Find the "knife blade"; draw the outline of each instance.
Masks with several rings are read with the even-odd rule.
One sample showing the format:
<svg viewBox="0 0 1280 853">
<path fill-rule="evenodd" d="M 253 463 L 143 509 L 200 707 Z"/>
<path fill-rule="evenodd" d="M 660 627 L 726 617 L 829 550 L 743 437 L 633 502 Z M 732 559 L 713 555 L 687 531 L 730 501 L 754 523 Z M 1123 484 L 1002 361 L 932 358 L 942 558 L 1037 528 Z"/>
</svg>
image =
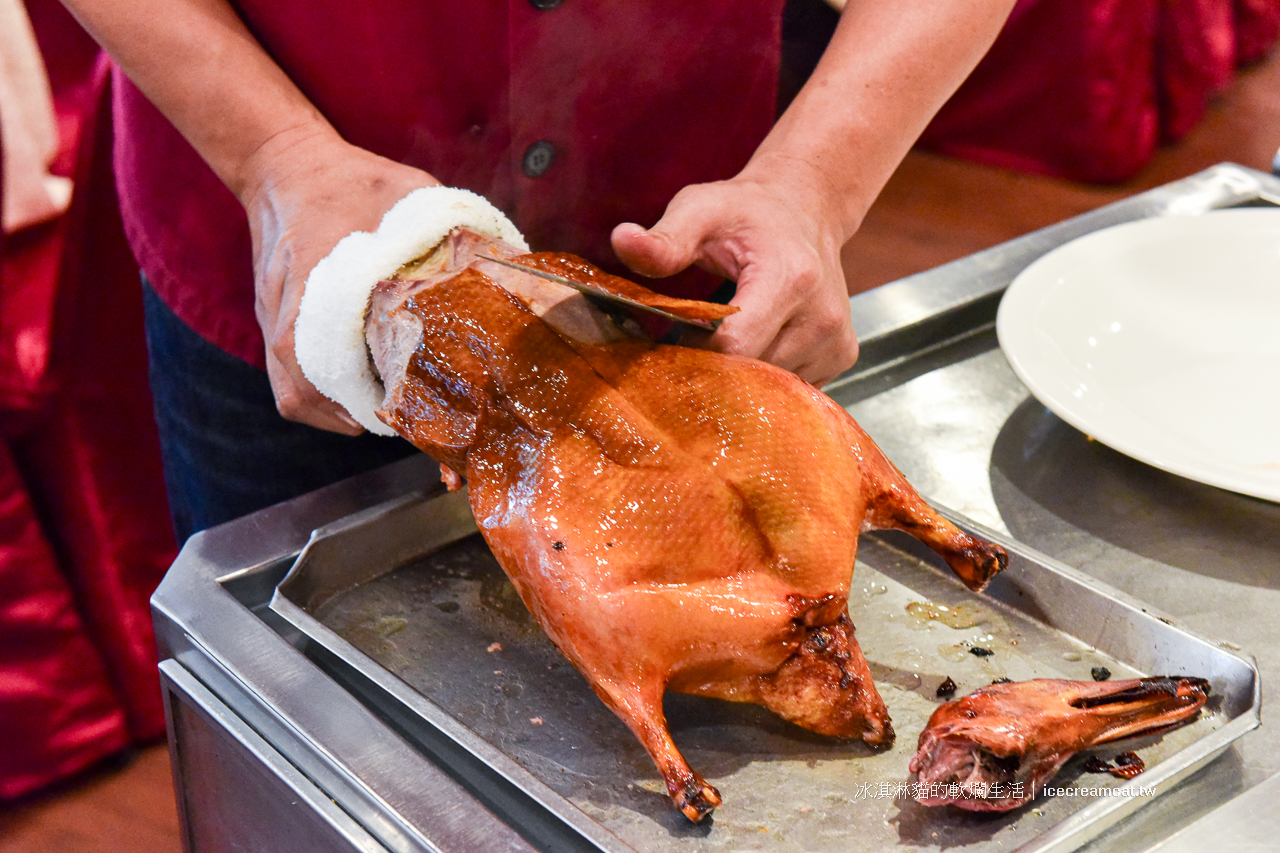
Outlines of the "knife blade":
<svg viewBox="0 0 1280 853">
<path fill-rule="evenodd" d="M 720 323 L 719 319 L 711 320 L 683 317 L 676 314 L 612 292 L 537 268 L 524 265 L 514 261 L 478 254 L 480 259 L 525 272 L 532 275 L 568 286 L 589 297 L 656 315 L 675 322 L 696 327 L 709 331 L 714 331 Z"/>
</svg>

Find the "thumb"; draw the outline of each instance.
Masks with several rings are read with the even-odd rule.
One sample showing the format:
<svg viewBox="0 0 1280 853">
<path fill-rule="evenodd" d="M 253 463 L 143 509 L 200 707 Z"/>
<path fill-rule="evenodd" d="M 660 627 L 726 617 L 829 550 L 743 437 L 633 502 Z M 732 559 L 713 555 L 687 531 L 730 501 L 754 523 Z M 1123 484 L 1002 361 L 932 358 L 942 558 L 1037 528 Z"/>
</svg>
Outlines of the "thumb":
<svg viewBox="0 0 1280 853">
<path fill-rule="evenodd" d="M 611 239 L 614 251 L 625 264 L 637 273 L 649 277 L 664 277 L 672 275 L 688 267 L 698 259 L 699 235 L 694 229 L 674 229 L 663 225 L 668 221 L 666 216 L 651 229 L 647 230 L 634 223 L 622 223 L 612 231 Z"/>
</svg>

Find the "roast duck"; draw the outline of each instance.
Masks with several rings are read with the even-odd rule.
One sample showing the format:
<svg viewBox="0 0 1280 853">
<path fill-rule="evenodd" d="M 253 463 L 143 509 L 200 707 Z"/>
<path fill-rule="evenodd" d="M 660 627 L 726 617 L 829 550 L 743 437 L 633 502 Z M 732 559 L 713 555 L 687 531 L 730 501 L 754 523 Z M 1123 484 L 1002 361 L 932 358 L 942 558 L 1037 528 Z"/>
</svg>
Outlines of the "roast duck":
<svg viewBox="0 0 1280 853">
<path fill-rule="evenodd" d="M 970 589 L 980 591 L 1007 561 L 1003 549 L 958 530 L 927 505 L 842 407 L 788 371 L 752 359 L 657 343 L 630 334 L 571 288 L 484 259 L 505 259 L 660 305 L 677 316 L 706 320 L 725 316 L 734 308 L 662 297 L 568 255 L 527 253 L 499 239 L 455 228 L 434 250 L 373 290 L 364 332 L 386 395 L 376 416 L 441 463 L 444 480 L 456 489 L 465 478 L 478 527 L 525 603 L 555 644 L 650 753 L 678 810 L 697 822 L 721 803 L 720 794 L 681 757 L 663 715 L 664 690 L 760 704 L 808 730 L 882 746 L 892 743 L 893 730 L 846 612 L 859 532 L 887 528 L 903 529 L 935 550 Z"/>
<path fill-rule="evenodd" d="M 476 524 L 525 603 L 554 643 L 650 753 L 678 810 L 697 822 L 722 802 L 719 794 L 681 757 L 663 716 L 665 690 L 760 704 L 810 731 L 887 746 L 895 736 L 846 609 L 860 531 L 902 529 L 935 550 L 969 589 L 980 592 L 1008 560 L 1003 549 L 954 527 L 924 502 L 843 408 L 792 373 L 753 359 L 653 342 L 594 306 L 579 290 L 535 275 L 550 272 L 595 292 L 609 291 L 693 322 L 716 321 L 736 309 L 661 296 L 569 255 L 528 252 L 515 226 L 483 198 L 456 188 L 432 187 L 411 193 L 388 213 L 376 233 L 352 233 L 310 273 L 295 330 L 297 360 L 309 379 L 370 431 L 399 434 L 439 461 L 444 481 L 454 490 L 466 480 Z M 1204 702 L 1205 685 L 1194 678 L 1092 685 L 1047 681 L 991 686 L 935 712 L 911 765 L 926 793 L 935 782 L 969 793 L 920 801 L 992 809 L 1018 806 L 1076 750 L 1188 720 Z M 1025 797 L 972 795 L 982 781 L 1024 784 Z"/>
</svg>

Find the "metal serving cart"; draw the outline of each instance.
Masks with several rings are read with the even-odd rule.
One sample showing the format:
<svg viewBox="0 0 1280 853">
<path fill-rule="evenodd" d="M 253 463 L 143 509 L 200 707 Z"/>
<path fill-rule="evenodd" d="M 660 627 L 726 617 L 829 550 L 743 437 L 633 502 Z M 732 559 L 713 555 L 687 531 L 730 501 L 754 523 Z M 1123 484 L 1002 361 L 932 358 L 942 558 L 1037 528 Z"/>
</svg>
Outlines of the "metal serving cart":
<svg viewBox="0 0 1280 853">
<path fill-rule="evenodd" d="M 1223 206 L 1280 205 L 1280 178 L 1226 164 L 850 299 L 863 350 L 855 369 L 828 386 L 924 495 L 962 524 L 1006 543 L 1012 562 L 984 596 L 972 596 L 943 574 L 929 553 L 894 534 L 864 534 L 849 605 L 863 646 L 899 731 L 899 744 L 884 754 L 804 733 L 751 706 L 672 696 L 666 706 L 677 743 L 726 798 L 713 818 L 695 827 L 674 813 L 644 752 L 543 637 L 476 536 L 463 493 L 446 494 L 429 459 L 410 459 L 199 534 L 188 541 L 153 599 L 181 822 L 190 851 L 644 851 L 1009 850 L 1172 851 L 1271 844 L 1280 832 L 1272 802 L 1280 789 L 1280 735 L 1259 723 L 1262 698 L 1280 683 L 1280 505 L 1215 489 L 1146 466 L 1098 444 L 1047 412 L 1015 377 L 996 344 L 993 321 L 1001 294 L 1017 274 L 1045 252 L 1098 228 L 1155 215 L 1200 215 Z M 999 677 L 1084 677 L 1101 665 L 1116 675 L 1193 673 L 1211 679 L 1215 698 L 1192 726 L 1138 743 L 1149 770 L 1129 782 L 1088 774 L 1081 758 L 1068 763 L 1054 784 L 1071 789 L 1000 817 L 923 808 L 907 797 L 907 762 L 944 676 L 967 691 Z"/>
</svg>

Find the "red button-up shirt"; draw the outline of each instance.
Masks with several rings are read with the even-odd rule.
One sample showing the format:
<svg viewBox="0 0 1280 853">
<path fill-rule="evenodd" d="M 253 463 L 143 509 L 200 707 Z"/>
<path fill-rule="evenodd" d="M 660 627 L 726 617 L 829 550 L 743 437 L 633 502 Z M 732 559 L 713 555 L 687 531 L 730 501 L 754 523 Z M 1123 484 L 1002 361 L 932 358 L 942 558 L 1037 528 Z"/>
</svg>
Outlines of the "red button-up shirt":
<svg viewBox="0 0 1280 853">
<path fill-rule="evenodd" d="M 426 170 L 446 184 L 473 189 L 507 212 L 535 249 L 572 250 L 606 266 L 616 266 L 608 234 L 621 221 L 654 224 L 673 195 L 686 184 L 732 177 L 745 163 L 774 120 L 783 0 L 561 0 L 356 3 L 272 0 L 241 0 L 235 6 L 266 49 L 349 143 Z M 249 363 L 263 367 L 263 341 L 254 317 L 250 242 L 244 213 L 235 199 L 173 128 L 126 79 L 116 86 L 116 170 L 123 216 L 134 254 L 160 297 L 205 338 Z M 685 295 L 706 295 L 708 278 L 683 280 Z"/>
</svg>

